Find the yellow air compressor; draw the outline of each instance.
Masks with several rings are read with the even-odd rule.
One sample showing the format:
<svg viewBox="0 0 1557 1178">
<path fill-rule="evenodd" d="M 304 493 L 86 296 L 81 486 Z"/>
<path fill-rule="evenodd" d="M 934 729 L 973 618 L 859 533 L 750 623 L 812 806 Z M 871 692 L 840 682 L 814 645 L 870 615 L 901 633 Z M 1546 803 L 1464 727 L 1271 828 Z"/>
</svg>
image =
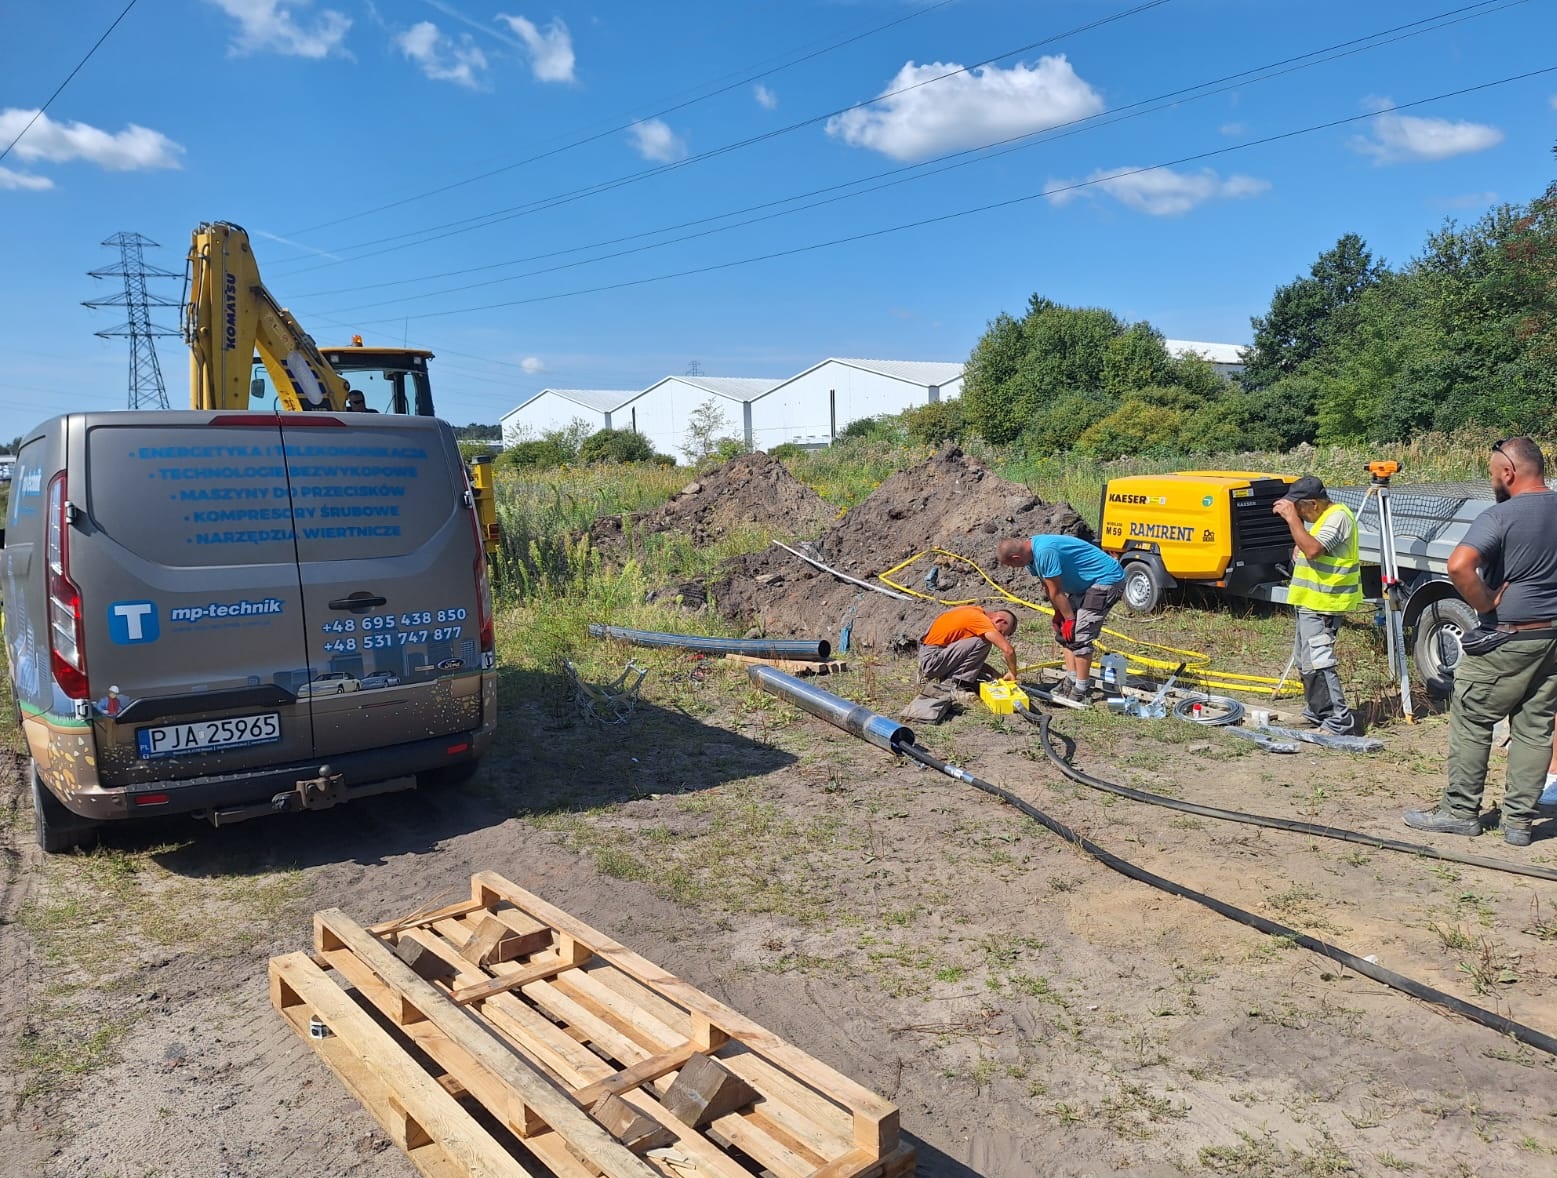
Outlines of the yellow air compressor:
<svg viewBox="0 0 1557 1178">
<path fill-rule="evenodd" d="M 1167 474 L 1123 477 L 1109 481 L 1102 490 L 1100 544 L 1125 567 L 1124 603 L 1133 613 L 1148 613 L 1158 607 L 1166 591 L 1187 584 L 1207 585 L 1234 596 L 1248 595 L 1256 586 L 1283 580 L 1293 546 L 1287 525 L 1273 510 L 1274 503 L 1285 494 L 1294 476 L 1244 471 L 1186 471 Z"/>
</svg>

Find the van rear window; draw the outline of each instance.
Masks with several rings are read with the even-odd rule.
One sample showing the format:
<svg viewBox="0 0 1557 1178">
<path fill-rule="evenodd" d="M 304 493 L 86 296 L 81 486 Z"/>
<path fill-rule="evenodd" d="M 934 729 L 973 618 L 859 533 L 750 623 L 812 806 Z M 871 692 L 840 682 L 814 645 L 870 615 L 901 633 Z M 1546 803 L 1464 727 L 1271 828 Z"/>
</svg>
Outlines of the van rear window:
<svg viewBox="0 0 1557 1178">
<path fill-rule="evenodd" d="M 86 438 L 91 478 L 86 506 L 97 527 L 142 557 L 167 566 L 252 565 L 391 555 L 413 550 L 446 521 L 457 506 L 456 489 L 435 431 L 374 428 L 285 430 L 284 425 L 212 426 L 200 422 L 186 427 L 97 426 Z"/>
</svg>

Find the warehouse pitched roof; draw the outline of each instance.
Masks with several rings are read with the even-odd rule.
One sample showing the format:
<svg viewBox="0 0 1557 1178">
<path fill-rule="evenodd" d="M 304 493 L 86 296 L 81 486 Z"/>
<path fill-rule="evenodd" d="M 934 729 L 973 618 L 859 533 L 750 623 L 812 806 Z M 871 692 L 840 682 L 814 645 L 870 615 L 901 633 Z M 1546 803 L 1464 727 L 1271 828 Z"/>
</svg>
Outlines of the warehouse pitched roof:
<svg viewBox="0 0 1557 1178">
<path fill-rule="evenodd" d="M 945 384 L 961 376 L 965 366 L 963 362 L 946 362 L 845 358 L 834 357 L 813 367 L 809 372 L 827 363 L 836 363 L 850 366 L 928 388 Z"/>
</svg>

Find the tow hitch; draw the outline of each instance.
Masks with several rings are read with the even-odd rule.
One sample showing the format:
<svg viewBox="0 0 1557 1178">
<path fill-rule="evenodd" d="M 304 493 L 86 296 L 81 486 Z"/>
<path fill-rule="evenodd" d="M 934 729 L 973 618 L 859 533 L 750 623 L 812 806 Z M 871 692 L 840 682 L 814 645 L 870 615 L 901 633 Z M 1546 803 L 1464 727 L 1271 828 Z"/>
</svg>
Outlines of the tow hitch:
<svg viewBox="0 0 1557 1178">
<path fill-rule="evenodd" d="M 294 788 L 274 794 L 269 801 L 208 811 L 206 817 L 214 827 L 221 827 L 258 817 L 309 810 L 324 810 L 359 798 L 414 789 L 417 783 L 415 776 L 406 776 L 350 787 L 345 784 L 343 775 L 332 771 L 329 765 L 321 765 L 317 776 L 299 779 Z"/>
</svg>

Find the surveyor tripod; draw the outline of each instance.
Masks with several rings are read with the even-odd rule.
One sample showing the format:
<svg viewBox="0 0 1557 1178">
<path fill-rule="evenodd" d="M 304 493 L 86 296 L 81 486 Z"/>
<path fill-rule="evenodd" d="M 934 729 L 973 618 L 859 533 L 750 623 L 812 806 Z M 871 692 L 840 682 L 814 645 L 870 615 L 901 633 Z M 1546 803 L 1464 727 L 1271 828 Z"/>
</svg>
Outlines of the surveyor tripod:
<svg viewBox="0 0 1557 1178">
<path fill-rule="evenodd" d="M 1390 478 L 1401 469 L 1396 461 L 1374 461 L 1367 464 L 1371 481 L 1357 512 L 1358 528 L 1370 498 L 1376 498 L 1379 519 L 1381 588 L 1381 599 L 1386 637 L 1387 662 L 1392 676 L 1397 682 L 1404 715 L 1408 722 L 1415 722 L 1410 681 L 1410 656 L 1405 642 L 1403 617 L 1405 591 L 1400 581 L 1390 491 Z"/>
</svg>

